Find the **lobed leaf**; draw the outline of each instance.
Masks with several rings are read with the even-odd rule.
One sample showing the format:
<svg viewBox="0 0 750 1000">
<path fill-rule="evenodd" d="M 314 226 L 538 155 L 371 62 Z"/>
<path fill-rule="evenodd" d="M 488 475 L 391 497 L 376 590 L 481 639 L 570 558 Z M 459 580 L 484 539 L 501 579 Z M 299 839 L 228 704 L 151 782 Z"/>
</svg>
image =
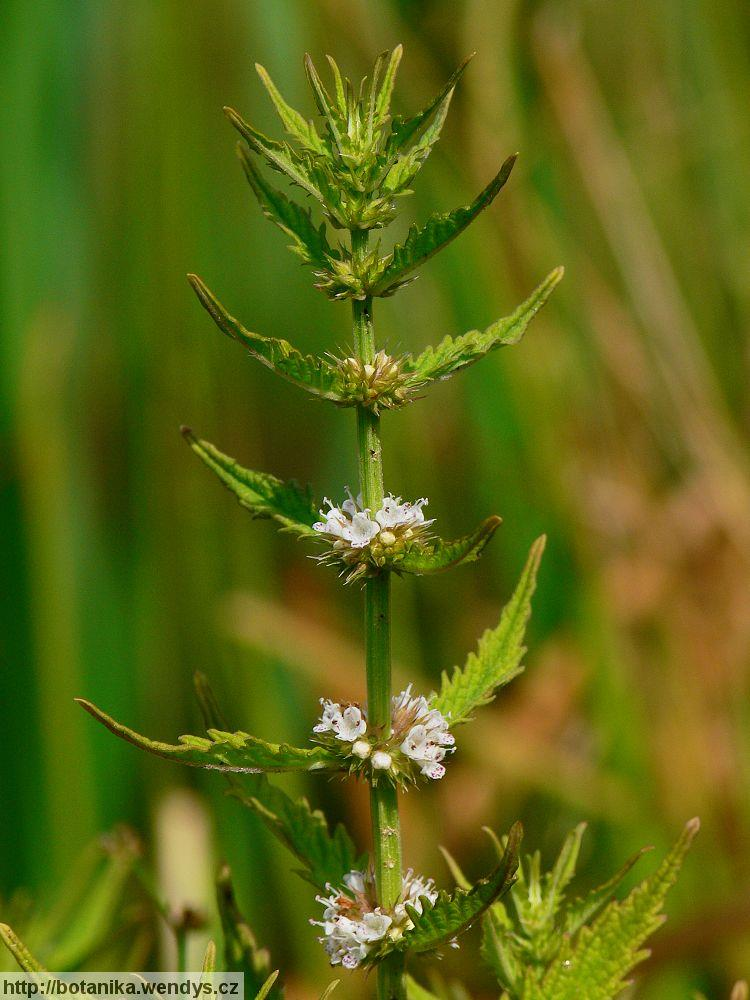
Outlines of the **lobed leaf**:
<svg viewBox="0 0 750 1000">
<path fill-rule="evenodd" d="M 312 527 L 318 516 L 309 488 L 304 490 L 293 481 L 284 482 L 269 474 L 248 470 L 207 442 L 196 438 L 188 427 L 181 430 L 192 449 L 236 497 L 242 506 L 249 510 L 254 517 L 274 519 L 285 530 L 290 531 L 301 537 L 319 537 Z"/>
<path fill-rule="evenodd" d="M 325 152 L 325 148 L 313 124 L 309 122 L 298 112 L 287 104 L 276 87 L 266 69 L 260 64 L 256 62 L 255 67 L 262 82 L 272 101 L 285 129 L 300 145 L 309 150 L 321 154 Z"/>
<path fill-rule="evenodd" d="M 461 207 L 447 214 L 434 214 L 423 227 L 412 226 L 404 243 L 395 246 L 388 262 L 379 276 L 368 290 L 371 295 L 386 296 L 394 293 L 409 277 L 414 270 L 441 250 L 461 233 L 478 215 L 484 208 L 488 207 L 508 180 L 517 156 L 513 154 L 505 161 L 498 174 L 470 205 Z"/>
<path fill-rule="evenodd" d="M 433 905 L 424 897 L 421 901 L 424 910 L 421 914 L 407 904 L 407 908 L 414 925 L 410 930 L 405 931 L 398 946 L 406 951 L 418 953 L 431 950 L 451 940 L 464 931 L 497 899 L 511 888 L 518 866 L 518 852 L 523 833 L 521 823 L 516 823 L 509 832 L 503 860 L 491 875 L 479 881 L 468 892 L 458 887 L 452 894 L 442 892 Z"/>
<path fill-rule="evenodd" d="M 415 549 L 407 554 L 396 566 L 397 572 L 405 572 L 417 575 L 424 575 L 439 572 L 452 567 L 477 560 L 501 523 L 501 518 L 493 516 L 487 519 L 472 533 L 450 542 L 438 538 L 419 549 Z"/>
<path fill-rule="evenodd" d="M 452 675 L 443 672 L 440 690 L 431 705 L 451 720 L 451 727 L 469 720 L 473 711 L 492 700 L 498 688 L 506 684 L 523 670 L 522 659 L 526 649 L 523 643 L 526 626 L 531 612 L 531 600 L 535 589 L 537 572 L 547 537 L 541 536 L 532 546 L 524 569 L 511 599 L 503 610 L 497 628 L 487 630 L 480 638 L 476 652 L 470 653 L 463 669 L 455 668 Z"/>
<path fill-rule="evenodd" d="M 272 744 L 241 731 L 231 733 L 212 729 L 208 731 L 208 737 L 182 736 L 178 745 L 151 740 L 116 721 L 90 702 L 78 697 L 77 702 L 96 719 L 117 736 L 139 748 L 158 756 L 192 766 L 218 771 L 244 773 L 251 772 L 341 770 L 340 762 L 333 754 L 321 747 L 298 748 L 283 744 Z"/>
<path fill-rule="evenodd" d="M 264 774 L 236 775 L 228 773 L 232 795 L 255 813 L 269 830 L 304 866 L 297 873 L 322 892 L 328 883 L 340 884 L 344 874 L 352 870 L 365 868 L 365 859 L 359 856 L 355 846 L 344 826 L 338 823 L 331 832 L 325 816 L 320 810 L 312 810 L 306 798 L 293 799 L 285 792 L 270 783 Z M 205 676 L 197 672 L 194 681 L 197 695 L 207 728 L 226 728 L 226 722 Z"/>
<path fill-rule="evenodd" d="M 285 340 L 267 337 L 246 330 L 223 306 L 197 275 L 189 274 L 188 279 L 200 302 L 222 332 L 245 347 L 254 358 L 279 375 L 317 397 L 338 402 L 341 379 L 338 369 L 323 358 L 302 354 Z"/>
<path fill-rule="evenodd" d="M 510 316 L 498 320 L 483 331 L 473 330 L 455 339 L 447 335 L 436 347 L 430 347 L 405 365 L 405 373 L 413 373 L 412 383 L 416 386 L 422 385 L 426 382 L 447 379 L 456 372 L 471 365 L 490 352 L 502 346 L 515 345 L 520 341 L 532 319 L 545 303 L 549 296 L 564 274 L 564 268 L 560 267 L 552 271 L 534 291 Z"/>
<path fill-rule="evenodd" d="M 650 953 L 643 948 L 646 939 L 660 927 L 665 918 L 662 911 L 667 892 L 674 883 L 686 853 L 701 824 L 694 818 L 685 827 L 678 841 L 654 874 L 642 882 L 622 901 L 612 901 L 590 926 L 583 927 L 577 936 L 566 938 L 556 958 L 540 981 L 528 975 L 522 1000 L 578 1000 L 584 988 L 587 1000 L 612 1000 L 626 985 L 625 976 Z"/>
</svg>

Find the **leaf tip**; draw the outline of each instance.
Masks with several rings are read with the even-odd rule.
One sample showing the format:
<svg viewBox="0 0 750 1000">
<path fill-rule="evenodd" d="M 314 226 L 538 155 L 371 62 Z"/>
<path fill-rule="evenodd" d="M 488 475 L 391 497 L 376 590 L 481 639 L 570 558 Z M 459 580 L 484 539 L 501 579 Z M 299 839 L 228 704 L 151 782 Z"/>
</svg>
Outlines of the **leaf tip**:
<svg viewBox="0 0 750 1000">
<path fill-rule="evenodd" d="M 180 426 L 180 433 L 188 442 L 192 442 L 195 438 L 192 429 L 188 426 L 184 424 Z"/>
<path fill-rule="evenodd" d="M 695 816 L 686 823 L 685 828 L 685 832 L 691 839 L 695 837 L 699 831 L 701 826 L 701 822 L 699 817 Z"/>
</svg>

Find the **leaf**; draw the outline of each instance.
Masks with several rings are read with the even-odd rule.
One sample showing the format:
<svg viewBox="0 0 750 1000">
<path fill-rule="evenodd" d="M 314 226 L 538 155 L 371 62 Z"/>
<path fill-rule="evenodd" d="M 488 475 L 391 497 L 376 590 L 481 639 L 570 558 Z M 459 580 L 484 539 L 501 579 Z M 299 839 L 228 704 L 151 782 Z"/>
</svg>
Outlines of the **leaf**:
<svg viewBox="0 0 750 1000">
<path fill-rule="evenodd" d="M 412 383 L 417 387 L 429 381 L 445 380 L 458 371 L 471 365 L 490 352 L 500 347 L 518 344 L 530 322 L 543 305 L 564 274 L 564 268 L 560 267 L 552 271 L 527 299 L 510 316 L 500 319 L 483 331 L 473 330 L 455 339 L 447 335 L 436 347 L 429 347 L 416 358 L 408 362 L 404 368 L 406 373 L 413 373 Z"/>
<path fill-rule="evenodd" d="M 256 63 L 255 68 L 276 109 L 279 116 L 287 132 L 305 148 L 313 152 L 324 153 L 325 148 L 312 123 L 308 122 L 301 114 L 287 104 L 282 97 L 267 71 L 261 64 Z"/>
<path fill-rule="evenodd" d="M 428 157 L 433 147 L 439 138 L 448 112 L 454 91 L 450 89 L 437 108 L 433 121 L 414 146 L 405 153 L 398 156 L 388 171 L 383 182 L 383 189 L 395 193 L 407 188 Z"/>
<path fill-rule="evenodd" d="M 408 553 L 396 567 L 399 572 L 405 572 L 417 575 L 424 575 L 442 571 L 452 567 L 477 560 L 501 523 L 501 518 L 493 516 L 485 520 L 473 533 L 450 542 L 438 539 Z"/>
<path fill-rule="evenodd" d="M 270 975 L 256 995 L 255 1000 L 265 1000 L 270 995 L 275 982 L 280 972 L 277 970 Z"/>
<path fill-rule="evenodd" d="M 573 935 L 596 916 L 599 911 L 609 902 L 618 886 L 644 854 L 649 852 L 652 848 L 642 848 L 630 857 L 615 875 L 581 899 L 575 901 L 568 906 L 565 913 L 565 933 Z"/>
<path fill-rule="evenodd" d="M 304 66 L 318 109 L 325 119 L 329 133 L 339 153 L 343 153 L 341 134 L 336 122 L 335 106 L 327 92 L 318 74 L 310 55 L 306 53 L 304 59 Z"/>
<path fill-rule="evenodd" d="M 541 536 L 532 546 L 525 566 L 512 598 L 504 608 L 497 628 L 487 630 L 479 640 L 476 652 L 470 653 L 463 669 L 455 668 L 451 676 L 443 671 L 440 691 L 431 705 L 451 720 L 451 727 L 469 720 L 475 709 L 492 701 L 498 688 L 506 684 L 523 670 L 522 661 L 526 648 L 523 643 L 526 626 L 531 612 L 531 599 L 535 589 L 537 571 L 547 537 Z"/>
<path fill-rule="evenodd" d="M 26 946 L 18 937 L 9 925 L 0 922 L 0 938 L 24 971 L 31 973 L 42 973 L 46 971 L 39 961 L 34 957 Z"/>
<path fill-rule="evenodd" d="M 346 830 L 338 823 L 331 834 L 325 815 L 319 810 L 312 810 L 306 798 L 293 799 L 268 782 L 254 783 L 251 787 L 233 788 L 230 794 L 252 810 L 304 866 L 297 873 L 322 891 L 328 883 L 339 884 L 344 874 L 361 867 L 363 862 Z"/>
<path fill-rule="evenodd" d="M 320 1000 L 329 1000 L 335 990 L 339 984 L 340 980 L 334 980 L 325 988 L 324 992 L 320 995 Z"/>
<path fill-rule="evenodd" d="M 230 121 L 253 151 L 263 156 L 270 165 L 285 175 L 288 179 L 325 205 L 325 198 L 312 179 L 304 164 L 288 145 L 269 138 L 261 133 L 244 120 L 234 109 L 225 106 L 224 111 Z"/>
<path fill-rule="evenodd" d="M 508 180 L 517 156 L 513 154 L 505 161 L 497 175 L 470 205 L 461 207 L 447 214 L 434 214 L 423 227 L 412 226 L 404 243 L 395 245 L 390 259 L 381 274 L 368 290 L 370 295 L 383 296 L 390 295 L 407 280 L 411 272 L 437 253 L 460 234 L 477 216 L 484 209 L 488 207 Z"/>
<path fill-rule="evenodd" d="M 403 54 L 403 47 L 399 43 L 390 54 L 388 65 L 384 74 L 382 83 L 379 88 L 375 104 L 375 127 L 382 125 L 389 116 L 391 99 L 399 65 Z"/>
<path fill-rule="evenodd" d="M 248 470 L 207 442 L 196 438 L 188 427 L 181 430 L 192 449 L 236 497 L 242 506 L 249 510 L 255 518 L 271 518 L 281 525 L 282 530 L 290 531 L 301 537 L 319 537 L 311 526 L 317 519 L 317 511 L 309 489 L 303 490 L 293 481 L 284 482 L 269 474 Z"/>
<path fill-rule="evenodd" d="M 118 722 L 88 701 L 78 698 L 77 702 L 96 719 L 117 736 L 139 748 L 158 756 L 192 766 L 223 772 L 245 772 L 341 770 L 341 764 L 337 757 L 322 747 L 300 748 L 270 743 L 240 731 L 232 733 L 210 729 L 207 738 L 189 735 L 180 737 L 180 743 L 176 745 L 150 740 Z"/>
<path fill-rule="evenodd" d="M 488 907 L 511 887 L 518 867 L 518 851 L 523 833 L 520 823 L 516 823 L 509 832 L 503 860 L 489 877 L 478 882 L 468 892 L 458 887 L 453 894 L 442 892 L 433 905 L 426 898 L 421 899 L 423 911 L 420 915 L 415 909 L 407 904 L 407 909 L 414 925 L 410 930 L 405 931 L 398 945 L 401 949 L 417 953 L 431 950 L 452 939 L 467 929 Z"/>
<path fill-rule="evenodd" d="M 237 147 L 238 155 L 248 181 L 266 217 L 294 240 L 291 249 L 307 263 L 322 269 L 330 268 L 332 259 L 339 259 L 339 254 L 332 249 L 326 237 L 325 223 L 316 228 L 312 220 L 311 212 L 292 200 L 283 192 L 269 184 L 258 169 L 251 155 L 243 144 L 239 143 Z"/>
<path fill-rule="evenodd" d="M 411 118 L 395 117 L 392 121 L 391 129 L 392 133 L 389 144 L 390 149 L 400 150 L 427 124 L 435 112 L 443 103 L 447 95 L 453 91 L 475 53 L 471 53 L 459 66 L 454 72 L 441 90 L 423 110 Z M 402 57 L 399 51 L 398 60 Z M 393 81 L 390 85 L 392 90 Z M 395 78 L 395 68 L 393 74 Z"/>
<path fill-rule="evenodd" d="M 312 810 L 306 798 L 293 799 L 282 790 L 271 784 L 263 774 L 239 775 L 228 774 L 227 778 L 231 784 L 231 794 L 254 812 L 264 824 L 295 856 L 304 865 L 298 874 L 320 890 L 325 890 L 327 883 L 340 884 L 344 873 L 365 868 L 366 861 L 358 855 L 356 848 L 344 826 L 338 823 L 331 834 L 325 815 L 319 810 Z M 225 728 L 227 724 L 205 676 L 197 672 L 194 680 L 199 702 L 208 728 Z"/>
<path fill-rule="evenodd" d="M 246 330 L 223 306 L 197 275 L 189 274 L 188 279 L 202 305 L 223 333 L 244 346 L 250 354 L 264 365 L 287 380 L 318 397 L 338 402 L 340 398 L 339 392 L 342 382 L 338 369 L 322 358 L 302 354 L 285 340 L 266 337 Z"/>
<path fill-rule="evenodd" d="M 579 1000 L 584 989 L 587 1000 L 612 1000 L 625 986 L 625 976 L 649 954 L 642 947 L 648 937 L 660 927 L 665 918 L 662 911 L 667 892 L 674 883 L 686 853 L 701 824 L 694 818 L 685 827 L 678 841 L 654 874 L 643 881 L 622 901 L 612 901 L 590 926 L 583 927 L 576 937 L 565 939 L 559 952 L 539 984 L 530 982 L 523 994 L 523 1000 Z"/>
<path fill-rule="evenodd" d="M 241 912 L 236 901 L 229 867 L 225 863 L 219 870 L 216 881 L 217 906 L 221 923 L 223 936 L 224 971 L 243 973 L 245 988 L 249 996 L 255 994 L 268 980 L 271 973 L 271 964 L 270 955 L 267 949 L 259 947 L 252 931 Z M 274 987 L 271 995 L 274 1000 L 283 996 L 281 987 Z"/>
</svg>

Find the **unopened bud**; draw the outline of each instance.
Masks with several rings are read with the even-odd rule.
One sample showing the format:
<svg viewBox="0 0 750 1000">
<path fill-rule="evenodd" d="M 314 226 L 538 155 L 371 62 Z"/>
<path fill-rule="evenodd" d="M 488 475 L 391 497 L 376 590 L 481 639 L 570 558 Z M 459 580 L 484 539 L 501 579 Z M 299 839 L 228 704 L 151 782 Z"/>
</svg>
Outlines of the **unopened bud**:
<svg viewBox="0 0 750 1000">
<path fill-rule="evenodd" d="M 363 760 L 370 756 L 371 750 L 370 744 L 363 740 L 357 740 L 352 747 L 352 753 L 356 756 Z"/>
<path fill-rule="evenodd" d="M 387 770 L 391 768 L 392 764 L 392 758 L 387 752 L 381 751 L 376 751 L 372 756 L 372 767 L 376 770 Z"/>
</svg>

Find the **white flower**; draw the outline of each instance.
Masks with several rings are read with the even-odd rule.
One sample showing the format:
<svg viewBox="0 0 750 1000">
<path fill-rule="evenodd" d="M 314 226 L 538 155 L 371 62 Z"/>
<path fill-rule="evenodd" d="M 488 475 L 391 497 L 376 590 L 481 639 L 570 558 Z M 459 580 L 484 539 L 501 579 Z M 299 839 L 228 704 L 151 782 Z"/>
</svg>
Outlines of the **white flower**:
<svg viewBox="0 0 750 1000">
<path fill-rule="evenodd" d="M 352 518 L 348 533 L 347 539 L 354 548 L 363 548 L 368 545 L 380 531 L 380 524 L 370 519 L 369 510 L 364 511 L 355 513 Z"/>
<path fill-rule="evenodd" d="M 428 504 L 427 498 L 422 498 L 413 503 L 406 502 L 402 503 L 401 497 L 395 497 L 391 494 L 387 494 L 384 498 L 381 508 L 375 513 L 375 519 L 382 528 L 390 528 L 424 524 L 425 520 L 422 508 Z"/>
<path fill-rule="evenodd" d="M 411 697 L 411 686 L 392 699 L 392 714 L 394 735 L 403 736 L 399 749 L 407 757 L 419 765 L 421 773 L 427 777 L 436 780 L 444 776 L 445 768 L 442 763 L 447 752 L 452 752 L 455 740 L 448 730 L 449 722 L 437 709 L 430 709 L 427 701 L 423 696 Z"/>
<path fill-rule="evenodd" d="M 349 705 L 342 711 L 341 705 L 322 698 L 323 712 L 318 723 L 313 728 L 313 732 L 321 734 L 331 732 L 337 739 L 347 742 L 354 742 L 367 731 L 367 723 L 360 708 L 355 705 Z"/>
<path fill-rule="evenodd" d="M 434 903 L 438 897 L 432 879 L 422 879 L 409 870 L 403 877 L 401 898 L 390 913 L 375 904 L 374 878 L 371 872 L 351 871 L 342 878 L 346 889 L 338 890 L 329 885 L 330 897 L 319 896 L 315 899 L 324 906 L 323 920 L 310 922 L 322 928 L 323 936 L 319 939 L 328 953 L 331 964 L 353 969 L 357 967 L 386 939 L 399 937 L 413 925 L 405 906 L 407 902 L 421 913 L 423 905 L 421 901 L 425 897 Z"/>
</svg>

